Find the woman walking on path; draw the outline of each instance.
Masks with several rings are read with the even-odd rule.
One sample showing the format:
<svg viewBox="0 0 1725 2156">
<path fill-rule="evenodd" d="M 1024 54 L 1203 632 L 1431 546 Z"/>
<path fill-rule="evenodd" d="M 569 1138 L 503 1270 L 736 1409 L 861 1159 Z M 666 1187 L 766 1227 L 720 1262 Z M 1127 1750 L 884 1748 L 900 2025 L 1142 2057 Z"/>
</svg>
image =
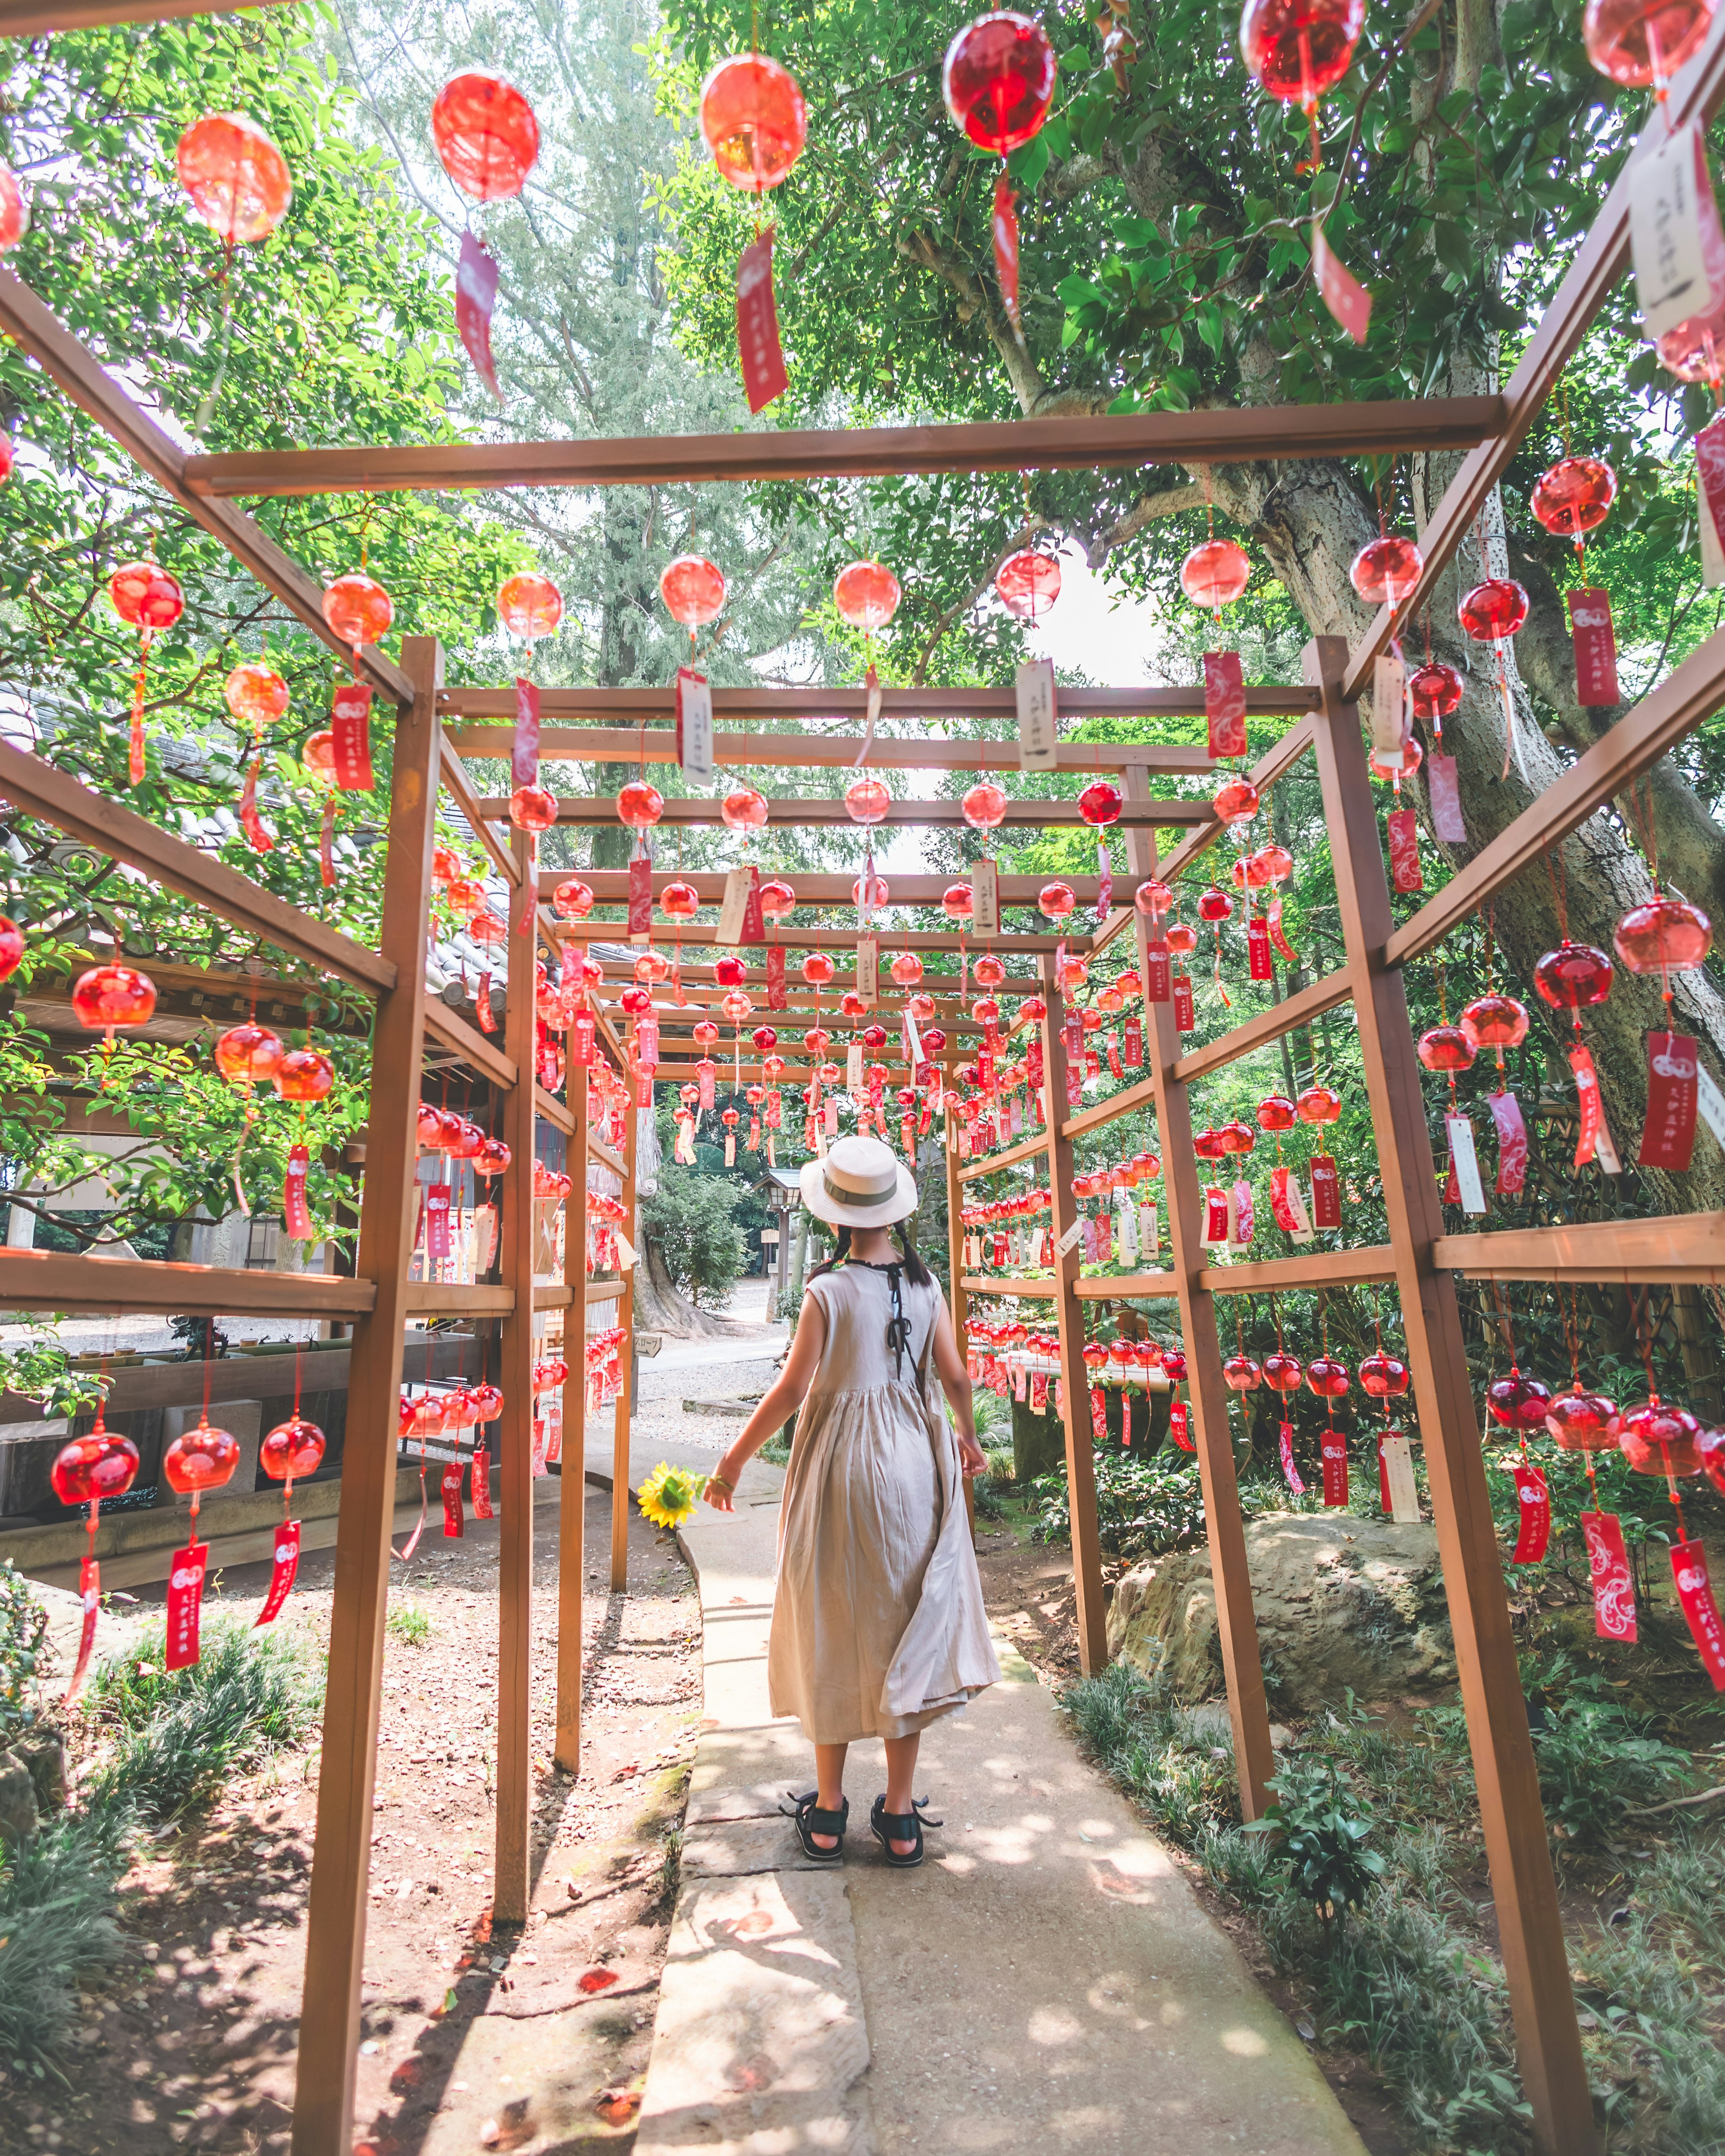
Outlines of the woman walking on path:
<svg viewBox="0 0 1725 2156">
<path fill-rule="evenodd" d="M 985 1464 L 974 1435 L 971 1386 L 943 1298 L 925 1265 L 891 1226 L 907 1219 L 918 1202 L 914 1178 L 878 1139 L 844 1139 L 800 1171 L 803 1203 L 839 1231 L 836 1258 L 811 1276 L 786 1366 L 706 1486 L 707 1502 L 730 1512 L 739 1474 L 761 1446 L 800 1408 L 780 1521 L 778 1570 L 769 1644 L 769 1691 L 773 1714 L 795 1714 L 815 1750 L 817 1788 L 794 1799 L 797 1830 L 805 1852 L 815 1860 L 839 1861 L 850 1806 L 841 1788 L 848 1744 L 875 1735 L 885 1742 L 887 1788 L 872 1806 L 870 1829 L 895 1866 L 922 1861 L 922 1825 L 911 1790 L 921 1730 L 998 1680 L 962 1485 Z M 957 1439 L 932 1394 L 931 1371 L 937 1375 L 957 1425 Z"/>
</svg>

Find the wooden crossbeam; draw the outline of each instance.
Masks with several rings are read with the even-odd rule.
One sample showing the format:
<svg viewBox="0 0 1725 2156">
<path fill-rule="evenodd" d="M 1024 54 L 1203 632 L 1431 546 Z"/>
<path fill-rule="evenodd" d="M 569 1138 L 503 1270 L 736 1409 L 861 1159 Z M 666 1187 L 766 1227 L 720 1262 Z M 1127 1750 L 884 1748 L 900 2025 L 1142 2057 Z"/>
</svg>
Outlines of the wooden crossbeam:
<svg viewBox="0 0 1725 2156">
<path fill-rule="evenodd" d="M 1062 946 L 1073 956 L 1086 956 L 1092 947 L 1088 936 L 1074 934 L 1062 937 L 1026 933 L 1004 935 L 982 945 L 980 939 L 932 931 L 906 931 L 876 926 L 882 952 L 912 950 L 922 954 L 938 952 L 957 957 L 962 947 L 974 959 L 980 947 L 987 947 L 1009 964 L 1019 957 L 1054 952 Z M 787 932 L 781 938 L 788 951 L 788 967 L 794 968 L 794 952 L 803 951 L 855 952 L 860 931 L 798 928 Z M 550 939 L 566 943 L 615 942 L 628 939 L 625 925 L 616 921 L 556 922 L 546 932 Z M 691 948 L 717 948 L 701 938 L 711 930 L 681 928 L 655 920 L 648 932 L 652 944 L 667 946 L 680 942 Z"/>
<path fill-rule="evenodd" d="M 1001 876 L 997 879 L 1001 907 L 1034 908 L 1040 892 L 1050 882 L 1059 880 L 1072 890 L 1080 908 L 1093 911 L 1098 884 L 1096 876 Z M 799 906 L 855 908 L 857 875 L 793 872 L 790 877 Z M 895 873 L 886 877 L 890 906 L 939 906 L 942 895 L 960 877 Z M 668 881 L 692 883 L 704 905 L 716 906 L 723 900 L 726 879 L 723 872 L 662 870 L 655 865 L 653 885 L 655 906 Z M 629 898 L 628 870 L 586 870 L 578 872 L 598 904 L 621 905 Z M 565 872 L 541 871 L 541 896 L 551 898 L 557 885 L 569 879 Z M 786 930 L 785 941 L 801 940 L 803 931 Z M 693 939 L 701 924 L 686 925 L 683 932 Z M 896 939 L 890 927 L 877 929 L 883 939 Z M 971 932 L 966 940 L 973 946 L 983 941 Z"/>
<path fill-rule="evenodd" d="M 1503 399 L 1489 397 L 1237 408 L 863 429 L 764 430 L 710 435 L 353 447 L 223 453 L 187 459 L 187 483 L 201 495 L 222 498 L 514 487 L 653 485 L 998 471 L 1140 468 L 1145 465 L 1408 454 L 1467 449 L 1502 430 Z"/>
<path fill-rule="evenodd" d="M 768 826 L 856 828 L 840 795 L 767 798 Z M 1214 820 L 1208 799 L 1160 798 L 1124 806 L 1117 823 L 1166 827 L 1200 825 Z M 1009 828 L 1078 828 L 1086 825 L 1076 798 L 1009 800 L 1001 823 Z M 886 827 L 959 828 L 966 820 L 958 799 L 895 799 L 880 821 Z M 557 796 L 557 824 L 572 826 L 615 826 L 620 822 L 614 796 Z M 722 798 L 693 796 L 665 799 L 659 827 L 694 827 L 723 824 Z M 508 819 L 509 799 L 501 796 L 481 798 L 476 804 L 480 814 L 495 822 Z"/>
<path fill-rule="evenodd" d="M 292 1274 L 79 1254 L 0 1248 L 0 1310 L 45 1309 L 64 1312 L 349 1318 L 367 1315 L 376 1305 L 374 1281 L 316 1274 Z"/>
<path fill-rule="evenodd" d="M 205 14 L 237 12 L 239 8 L 286 4 L 286 0 L 0 0 L 0 38 L 34 38 L 113 24 L 151 23 Z"/>
<path fill-rule="evenodd" d="M 850 769 L 865 762 L 870 769 L 1019 772 L 1017 739 L 950 739 L 936 737 L 878 734 L 865 746 L 864 736 L 778 732 L 736 732 L 716 736 L 715 763 L 723 768 Z M 652 765 L 675 763 L 675 736 L 665 727 L 640 729 L 542 727 L 540 753 L 547 762 L 603 762 Z M 1140 768 L 1162 775 L 1211 776 L 1218 767 L 1201 747 L 1067 742 L 1058 747 L 1059 769 L 1092 775 Z M 454 726 L 444 736 L 464 755 L 507 762 L 511 753 L 513 727 Z"/>
<path fill-rule="evenodd" d="M 711 688 L 713 713 L 722 753 L 729 725 L 864 722 L 869 693 L 863 685 L 751 685 Z M 544 687 L 538 695 L 545 737 L 563 742 L 570 720 L 583 719 L 598 730 L 649 726 L 670 726 L 675 721 L 675 687 L 667 685 Z M 1016 694 L 1011 687 L 927 684 L 914 688 L 881 687 L 879 717 L 883 726 L 901 721 L 921 725 L 933 720 L 1017 724 Z M 1202 685 L 1157 688 L 1060 685 L 1056 694 L 1062 719 L 1202 716 L 1206 708 Z M 452 686 L 439 699 L 446 732 L 504 741 L 501 749 L 465 739 L 457 745 L 476 752 L 506 754 L 518 705 L 513 685 Z M 1244 691 L 1248 716 L 1301 716 L 1314 709 L 1311 690 L 1301 684 L 1246 684 Z M 1136 747 L 1136 754 L 1179 754 L 1197 758 L 1194 768 L 1214 763 L 1202 747 L 1158 750 L 1147 744 Z M 456 719 L 505 721 L 502 726 L 450 724 Z"/>
</svg>

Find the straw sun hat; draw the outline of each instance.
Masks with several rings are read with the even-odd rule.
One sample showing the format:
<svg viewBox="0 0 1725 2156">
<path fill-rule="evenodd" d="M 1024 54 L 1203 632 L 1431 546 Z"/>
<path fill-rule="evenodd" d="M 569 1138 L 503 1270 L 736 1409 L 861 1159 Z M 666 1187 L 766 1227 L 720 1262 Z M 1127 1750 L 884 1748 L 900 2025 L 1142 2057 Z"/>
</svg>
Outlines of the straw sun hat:
<svg viewBox="0 0 1725 2156">
<path fill-rule="evenodd" d="M 914 1178 L 885 1143 L 870 1137 L 848 1137 L 836 1142 L 822 1158 L 811 1159 L 799 1170 L 802 1199 L 814 1216 L 838 1228 L 864 1229 L 890 1225 L 908 1217 L 916 1209 L 918 1196 Z"/>
</svg>

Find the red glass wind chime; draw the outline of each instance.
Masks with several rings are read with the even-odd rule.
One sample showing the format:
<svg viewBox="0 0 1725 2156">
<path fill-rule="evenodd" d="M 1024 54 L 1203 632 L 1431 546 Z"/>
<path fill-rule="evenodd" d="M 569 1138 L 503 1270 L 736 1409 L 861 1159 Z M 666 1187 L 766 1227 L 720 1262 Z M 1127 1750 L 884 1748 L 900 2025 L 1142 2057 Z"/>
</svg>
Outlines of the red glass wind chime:
<svg viewBox="0 0 1725 2156">
<path fill-rule="evenodd" d="M 756 198 L 756 234 L 739 259 L 737 285 L 737 320 L 739 356 L 747 398 L 752 413 L 759 413 L 788 386 L 777 319 L 773 272 L 773 226 L 761 227 L 760 206 L 764 195 L 785 180 L 802 154 L 807 135 L 807 110 L 800 88 L 788 71 L 770 57 L 753 52 L 721 60 L 706 77 L 700 98 L 700 129 L 723 180 Z"/>
<path fill-rule="evenodd" d="M 992 223 L 995 268 L 1002 303 L 1015 333 L 1022 338 L 1019 300 L 1019 233 L 1014 196 L 1005 161 L 1036 136 L 1049 116 L 1058 67 L 1052 45 L 1039 23 L 1022 14 L 999 10 L 975 20 L 957 33 L 947 50 L 942 66 L 942 90 L 948 112 L 972 143 L 1004 160 L 994 192 Z"/>
<path fill-rule="evenodd" d="M 490 74 L 468 71 L 447 82 L 433 105 L 430 117 L 432 138 L 446 173 L 464 195 L 482 203 L 519 197 L 540 153 L 537 120 L 527 99 L 511 84 Z M 464 229 L 457 268 L 455 306 L 458 333 L 478 374 L 497 402 L 503 402 L 490 345 L 490 329 L 500 280 L 500 264 L 471 226 Z"/>
</svg>

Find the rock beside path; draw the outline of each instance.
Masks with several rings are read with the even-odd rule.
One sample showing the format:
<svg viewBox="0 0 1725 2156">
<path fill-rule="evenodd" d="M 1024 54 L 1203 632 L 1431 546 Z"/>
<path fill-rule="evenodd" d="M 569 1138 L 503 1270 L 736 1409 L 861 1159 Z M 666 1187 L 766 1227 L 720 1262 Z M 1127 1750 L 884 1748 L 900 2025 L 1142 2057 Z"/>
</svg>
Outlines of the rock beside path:
<svg viewBox="0 0 1725 2156">
<path fill-rule="evenodd" d="M 1346 1515 L 1284 1514 L 1265 1515 L 1246 1524 L 1245 1541 L 1266 1678 L 1275 1711 L 1299 1713 L 1343 1704 L 1349 1690 L 1365 1701 L 1452 1681 L 1456 1673 L 1434 1528 Z M 1163 1671 L 1183 1701 L 1201 1700 L 1224 1689 L 1208 1548 L 1193 1550 L 1172 1553 L 1135 1568 L 1120 1580 L 1107 1618 L 1108 1650 L 1148 1674 Z"/>
</svg>

